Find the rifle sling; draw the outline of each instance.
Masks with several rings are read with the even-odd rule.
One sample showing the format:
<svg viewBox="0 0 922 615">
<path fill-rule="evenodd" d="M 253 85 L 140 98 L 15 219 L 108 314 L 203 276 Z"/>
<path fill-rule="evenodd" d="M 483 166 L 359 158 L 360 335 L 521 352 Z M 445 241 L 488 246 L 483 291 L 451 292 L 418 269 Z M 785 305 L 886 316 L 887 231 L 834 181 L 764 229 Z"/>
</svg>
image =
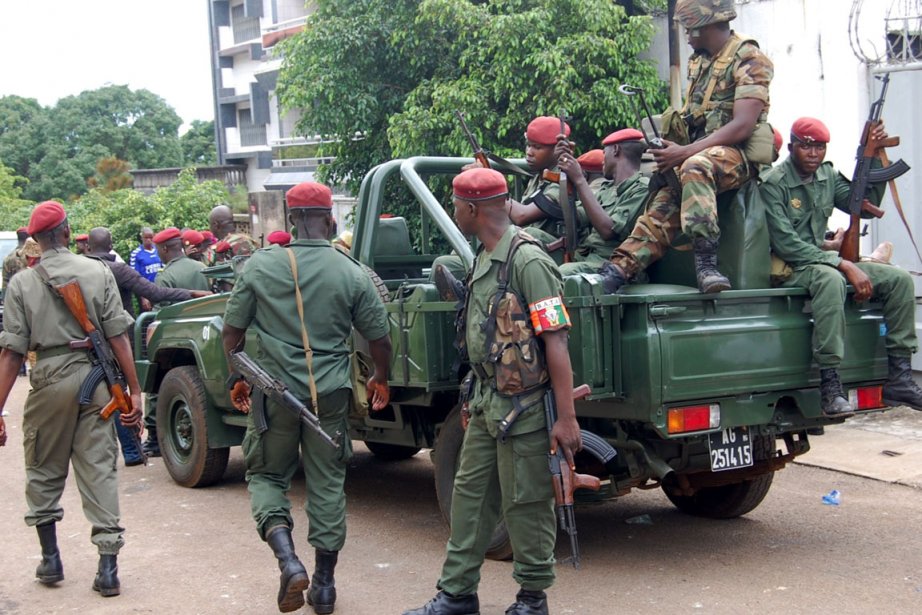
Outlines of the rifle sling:
<svg viewBox="0 0 922 615">
<path fill-rule="evenodd" d="M 501 157 L 489 152 L 485 152 L 487 158 L 495 164 L 498 170 L 506 172 L 504 173 L 522 176 L 530 179 L 532 175 L 516 165 Z"/>
<path fill-rule="evenodd" d="M 319 416 L 319 410 L 317 389 L 312 367 L 313 350 L 310 348 L 308 333 L 305 326 L 302 296 L 300 289 L 298 272 L 296 260 L 293 250 L 290 248 L 286 248 L 292 273 L 294 283 L 296 303 L 301 326 L 302 342 L 304 347 L 305 359 L 309 377 L 308 381 L 311 398 L 311 404 L 316 415 Z"/>
<path fill-rule="evenodd" d="M 891 195 L 902 222 L 907 231 L 911 242 L 919 260 L 922 262 L 922 255 L 915 240 L 910 226 L 906 218 L 895 182 L 895 180 L 888 181 L 891 192 Z M 885 149 L 882 148 L 878 150 L 878 156 L 885 167 L 889 165 L 889 161 Z"/>
</svg>

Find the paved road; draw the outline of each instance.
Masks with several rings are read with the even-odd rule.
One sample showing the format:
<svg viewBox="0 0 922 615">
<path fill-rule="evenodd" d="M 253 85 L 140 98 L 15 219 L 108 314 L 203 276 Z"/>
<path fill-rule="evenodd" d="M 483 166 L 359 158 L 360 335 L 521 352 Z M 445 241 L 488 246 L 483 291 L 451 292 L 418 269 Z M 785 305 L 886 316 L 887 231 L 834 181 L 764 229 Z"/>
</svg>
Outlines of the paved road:
<svg viewBox="0 0 922 615">
<path fill-rule="evenodd" d="M 659 491 L 637 493 L 618 501 L 578 509 L 578 521 L 583 553 L 583 570 L 559 568 L 559 582 L 549 593 L 554 614 L 803 612 L 820 613 L 922 613 L 922 492 L 917 488 L 796 464 L 780 472 L 764 504 L 744 518 L 722 522 L 690 518 L 675 511 Z M 20 381 L 8 406 L 12 441 L 0 453 L 0 512 L 5 520 L 0 559 L 0 612 L 14 614 L 49 613 L 274 613 L 278 571 L 269 549 L 258 539 L 250 517 L 241 457 L 236 451 L 221 486 L 193 491 L 173 485 L 159 459 L 150 467 L 120 469 L 123 519 L 129 533 L 120 560 L 123 595 L 104 600 L 90 590 L 96 559 L 72 481 L 63 499 L 67 513 L 59 532 L 67 579 L 56 589 L 43 588 L 32 578 L 39 551 L 35 534 L 20 521 L 24 512 L 20 417 L 26 384 Z M 407 462 L 379 463 L 360 444 L 349 474 L 349 537 L 338 571 L 339 615 L 398 614 L 432 596 L 443 554 L 446 531 L 438 515 L 428 456 L 423 452 Z M 500 615 L 517 591 L 507 563 L 488 562 L 480 592 L 483 615 Z M 301 554 L 308 560 L 304 514 L 298 514 L 296 531 Z M 834 488 L 843 494 L 839 507 L 823 506 L 820 496 Z M 303 486 L 297 485 L 290 494 L 299 505 L 303 502 Z M 558 542 L 558 556 L 566 556 L 567 544 Z M 647 514 L 651 524 L 630 523 Z"/>
</svg>

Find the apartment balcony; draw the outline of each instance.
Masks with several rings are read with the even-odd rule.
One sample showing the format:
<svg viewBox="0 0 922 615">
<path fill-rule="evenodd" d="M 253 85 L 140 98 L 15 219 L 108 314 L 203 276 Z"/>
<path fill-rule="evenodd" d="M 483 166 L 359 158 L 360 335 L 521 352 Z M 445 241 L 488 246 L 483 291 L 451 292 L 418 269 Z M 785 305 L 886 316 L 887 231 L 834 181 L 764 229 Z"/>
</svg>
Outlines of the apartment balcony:
<svg viewBox="0 0 922 615">
<path fill-rule="evenodd" d="M 307 18 L 306 15 L 270 25 L 262 29 L 262 45 L 264 49 L 268 49 L 272 47 L 280 41 L 295 35 L 304 30 Z"/>
</svg>

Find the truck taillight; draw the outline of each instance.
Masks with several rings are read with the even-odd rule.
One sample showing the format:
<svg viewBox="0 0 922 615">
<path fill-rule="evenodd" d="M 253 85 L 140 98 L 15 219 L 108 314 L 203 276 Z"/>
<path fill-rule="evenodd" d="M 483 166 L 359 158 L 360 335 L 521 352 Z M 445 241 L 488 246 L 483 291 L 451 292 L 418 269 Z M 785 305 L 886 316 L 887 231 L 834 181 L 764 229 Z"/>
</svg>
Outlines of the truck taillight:
<svg viewBox="0 0 922 615">
<path fill-rule="evenodd" d="M 720 404 L 704 404 L 698 405 L 671 408 L 668 410 L 667 429 L 668 433 L 672 434 L 717 429 L 720 425 Z"/>
<path fill-rule="evenodd" d="M 886 407 L 882 399 L 882 386 L 878 385 L 876 386 L 859 387 L 854 389 L 850 389 L 848 395 L 850 405 L 856 410 L 868 410 Z"/>
</svg>

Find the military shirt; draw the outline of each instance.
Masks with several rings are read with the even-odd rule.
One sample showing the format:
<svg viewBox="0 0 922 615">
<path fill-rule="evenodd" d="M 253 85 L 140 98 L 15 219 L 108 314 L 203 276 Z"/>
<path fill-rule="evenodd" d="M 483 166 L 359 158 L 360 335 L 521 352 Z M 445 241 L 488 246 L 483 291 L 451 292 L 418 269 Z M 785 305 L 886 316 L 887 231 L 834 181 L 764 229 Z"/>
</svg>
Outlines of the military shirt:
<svg viewBox="0 0 922 615">
<path fill-rule="evenodd" d="M 170 288 L 178 288 L 190 290 L 211 290 L 208 281 L 202 272 L 204 267 L 201 263 L 182 255 L 170 261 L 158 272 L 155 283 L 159 286 Z M 159 303 L 157 307 L 163 307 L 170 304 L 169 302 Z"/>
<path fill-rule="evenodd" d="M 634 175 L 616 184 L 614 180 L 604 180 L 596 193 L 597 199 L 602 208 L 611 219 L 614 237 L 605 241 L 594 227 L 579 245 L 575 254 L 576 260 L 586 260 L 593 254 L 607 260 L 615 249 L 632 231 L 637 218 L 641 213 L 648 194 L 649 179 L 636 172 Z"/>
<path fill-rule="evenodd" d="M 542 194 L 552 201 L 555 205 L 560 206 L 560 188 L 558 183 L 543 179 L 542 172 L 532 177 L 525 189 L 523 204 L 533 204 L 536 195 Z M 557 219 L 550 217 L 546 217 L 529 225 L 526 229 L 536 228 L 557 238 L 564 236 L 565 232 L 565 227 L 563 219 Z M 576 211 L 578 224 L 577 235 L 582 236 L 588 224 L 588 217 L 581 205 L 577 203 Z M 555 167 L 551 172 L 557 172 Z"/>
<path fill-rule="evenodd" d="M 90 361 L 86 351 L 71 352 L 43 359 L 40 351 L 44 349 L 59 348 L 75 340 L 82 340 L 86 335 L 63 301 L 43 280 L 35 268 L 28 268 L 13 277 L 7 290 L 4 307 L 4 330 L 0 335 L 0 346 L 23 355 L 30 351 L 39 351 L 39 360 L 32 371 L 31 384 L 36 389 L 62 380 Z M 134 321 L 122 307 L 119 291 L 112 273 L 105 264 L 72 253 L 66 247 L 45 250 L 40 260 L 53 284 L 62 284 L 74 279 L 79 282 L 90 320 L 108 339 L 125 333 Z"/>
<path fill-rule="evenodd" d="M 758 191 L 759 197 L 764 203 L 772 252 L 795 269 L 814 264 L 825 264 L 836 268 L 841 260 L 836 251 L 822 251 L 821 246 L 825 238 L 828 221 L 834 207 L 847 212 L 850 181 L 834 169 L 832 162 L 824 162 L 817 170 L 811 182 L 804 182 L 794 166 L 792 159 L 788 157 L 785 161 L 764 174 L 763 182 Z M 879 203 L 883 195 L 885 184 L 875 184 L 868 198 L 875 203 Z"/>
<path fill-rule="evenodd" d="M 23 253 L 23 248 L 18 247 L 4 258 L 2 266 L 2 276 L 3 288 L 7 288 L 11 278 L 17 273 L 27 267 L 26 257 Z"/>
<path fill-rule="evenodd" d="M 715 57 L 701 52 L 693 54 L 688 63 L 688 81 L 690 88 L 685 112 L 696 117 L 695 125 L 699 130 L 703 128 L 703 134 L 689 136 L 694 140 L 707 136 L 729 123 L 733 117 L 733 104 L 739 99 L 754 99 L 762 101 L 765 105 L 758 122 L 766 121 L 769 109 L 769 86 L 773 76 L 773 64 L 754 42 L 742 42 L 732 60 L 719 75 L 707 106 L 702 108 L 705 94 L 718 58 L 728 46 L 736 44 L 741 38 L 734 31 L 723 49 Z"/>
<path fill-rule="evenodd" d="M 231 255 L 234 256 L 248 255 L 254 253 L 258 248 L 257 244 L 249 235 L 242 233 L 230 233 L 222 239 L 229 244 L 231 248 Z"/>
<path fill-rule="evenodd" d="M 564 316 L 555 320 L 555 325 L 531 327 L 542 332 L 570 328 L 569 319 L 562 305 L 562 277 L 555 263 L 541 247 L 526 242 L 518 248 L 509 269 L 509 289 L 518 294 L 534 323 L 538 321 L 544 304 L 560 300 L 559 311 Z M 483 365 L 487 360 L 486 338 L 483 325 L 489 315 L 490 303 L 497 291 L 499 269 L 508 258 L 513 238 L 519 228 L 510 225 L 493 251 L 481 250 L 474 263 L 465 317 L 465 340 L 470 362 Z M 468 404 L 474 412 L 483 411 L 492 430 L 513 406 L 513 399 L 496 394 L 491 382 L 482 382 L 478 380 Z M 545 427 L 543 405 L 538 403 L 521 416 L 512 427 L 511 434 L 526 433 Z M 540 397 L 542 391 L 532 395 Z"/>
<path fill-rule="evenodd" d="M 351 388 L 350 377 L 349 341 L 353 326 L 367 340 L 378 340 L 389 333 L 386 310 L 371 279 L 358 262 L 337 250 L 326 240 L 296 240 L 288 246 L 294 251 L 298 267 L 299 284 L 304 302 L 304 320 L 313 354 L 313 371 L 318 392 L 322 396 L 343 388 Z M 256 360 L 262 367 L 285 383 L 298 398 L 305 400 L 310 397 L 300 321 L 297 310 L 293 276 L 286 248 L 259 249 L 248 260 L 234 287 L 226 306 L 225 323 L 240 329 L 251 329 L 256 335 L 258 350 Z"/>
</svg>

